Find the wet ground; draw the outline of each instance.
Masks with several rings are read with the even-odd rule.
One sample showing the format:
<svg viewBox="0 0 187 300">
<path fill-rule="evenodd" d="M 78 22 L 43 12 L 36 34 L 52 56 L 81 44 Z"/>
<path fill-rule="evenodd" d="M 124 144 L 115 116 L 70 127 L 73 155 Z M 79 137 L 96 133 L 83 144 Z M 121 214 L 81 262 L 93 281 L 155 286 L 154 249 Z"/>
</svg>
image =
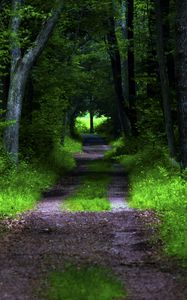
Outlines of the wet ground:
<svg viewBox="0 0 187 300">
<path fill-rule="evenodd" d="M 108 193 L 112 206 L 112 212 L 90 213 L 86 212 L 70 213 L 60 211 L 60 202 L 75 190 L 79 183 L 82 175 L 87 173 L 87 163 L 94 159 L 101 159 L 108 147 L 101 138 L 85 136 L 84 153 L 76 155 L 78 163 L 77 169 L 71 174 L 64 178 L 51 190 L 44 193 L 44 198 L 39 204 L 36 210 L 25 214 L 20 217 L 19 221 L 11 222 L 11 230 L 2 236 L 0 240 L 0 300 L 42 300 L 37 291 L 42 281 L 49 272 L 63 269 L 67 262 L 80 266 L 91 265 L 104 266 L 112 270 L 123 283 L 129 294 L 128 300 L 158 299 L 173 300 L 187 299 L 187 284 L 185 271 L 175 265 L 168 259 L 161 256 L 161 244 L 156 239 L 157 234 L 154 226 L 158 221 L 153 212 L 140 212 L 129 209 L 127 201 L 128 189 L 128 178 L 121 166 L 115 165 L 111 175 L 112 179 Z M 123 198 L 127 198 L 125 202 L 121 202 Z"/>
</svg>

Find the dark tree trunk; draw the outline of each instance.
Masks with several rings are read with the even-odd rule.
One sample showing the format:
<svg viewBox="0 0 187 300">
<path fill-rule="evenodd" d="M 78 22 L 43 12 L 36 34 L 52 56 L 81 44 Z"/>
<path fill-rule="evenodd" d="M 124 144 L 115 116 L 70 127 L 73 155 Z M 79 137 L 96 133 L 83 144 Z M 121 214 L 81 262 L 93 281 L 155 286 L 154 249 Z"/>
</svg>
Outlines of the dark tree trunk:
<svg viewBox="0 0 187 300">
<path fill-rule="evenodd" d="M 181 159 L 183 167 L 187 167 L 187 0 L 176 0 L 177 16 L 177 44 L 176 67 L 177 89 L 178 104 L 179 110 L 180 133 L 181 149 Z"/>
<path fill-rule="evenodd" d="M 175 33 L 171 31 L 171 24 L 169 16 L 170 12 L 170 6 L 171 1 L 169 0 L 163 0 L 165 1 L 160 1 L 161 11 L 162 11 L 163 23 L 163 40 L 164 48 L 166 59 L 168 71 L 168 76 L 170 87 L 175 88 L 175 64 L 173 52 L 172 50 L 173 50 L 174 45 L 172 45 L 171 41 L 173 38 L 173 36 Z"/>
<path fill-rule="evenodd" d="M 135 136 L 137 134 L 137 130 L 136 125 L 137 121 L 136 108 L 136 93 L 135 72 L 135 67 L 134 46 L 134 0 L 128 0 L 127 5 L 127 24 L 128 32 L 127 30 L 128 48 L 128 81 L 129 99 L 130 117 L 132 128 L 132 132 Z"/>
<path fill-rule="evenodd" d="M 129 75 L 128 79 L 129 83 L 129 94 L 130 98 L 132 94 L 132 103 L 129 104 L 133 107 L 135 104 L 134 99 L 136 94 L 135 75 L 135 68 L 134 49 L 134 23 L 133 25 L 134 19 L 134 0 L 130 0 L 128 1 L 128 5 L 127 12 L 128 10 L 127 17 L 127 24 L 128 32 L 127 30 L 128 48 L 128 71 Z"/>
<path fill-rule="evenodd" d="M 162 1 L 158 0 L 156 2 L 156 14 L 157 36 L 157 56 L 159 67 L 160 79 L 162 98 L 165 123 L 166 132 L 168 145 L 171 156 L 175 156 L 174 136 L 171 110 L 170 97 L 169 82 L 167 66 L 167 61 L 165 56 L 164 47 L 164 37 L 163 16 L 162 11 L 161 2 Z"/>
<path fill-rule="evenodd" d="M 90 110 L 90 133 L 93 134 L 94 132 L 94 115 L 92 110 Z"/>
<path fill-rule="evenodd" d="M 123 56 L 121 58 L 122 79 L 123 90 L 125 101 L 128 105 L 129 101 L 129 84 L 128 80 L 129 76 L 128 71 L 128 61 L 127 48 L 124 54 L 123 52 Z M 121 9 L 121 14 L 120 23 L 122 34 L 123 39 L 126 41 L 128 37 L 128 26 L 127 21 L 128 13 L 126 1 L 122 0 L 120 1 Z"/>
<path fill-rule="evenodd" d="M 113 75 L 115 90 L 116 91 L 117 105 L 118 112 L 120 124 L 122 133 L 125 134 L 129 135 L 131 131 L 131 127 L 130 122 L 125 109 L 125 102 L 123 92 L 122 82 L 121 65 L 121 59 L 117 40 L 115 30 L 115 24 L 114 17 L 110 17 L 109 22 L 109 30 L 107 36 L 109 50 L 109 54 L 110 56 Z"/>
<path fill-rule="evenodd" d="M 147 81 L 147 97 L 153 99 L 157 99 L 160 93 L 160 88 L 158 82 L 159 82 L 158 65 L 156 58 L 156 42 L 155 25 L 156 21 L 155 10 L 154 5 L 155 7 L 155 2 L 154 0 L 150 0 L 150 1 L 147 6 L 148 20 L 148 29 L 149 33 L 148 46 L 148 50 L 146 63 Z"/>
<path fill-rule="evenodd" d="M 3 96 L 3 79 L 0 79 L 0 110 L 3 110 L 3 100 L 2 102 Z M 0 115 L 0 118 L 2 118 L 2 115 Z"/>
<path fill-rule="evenodd" d="M 22 1 L 20 0 L 13 0 L 13 8 L 14 14 L 12 22 L 12 27 L 13 35 L 15 39 L 12 43 L 13 47 L 12 52 L 11 75 L 10 85 L 8 99 L 6 121 L 13 121 L 12 125 L 6 128 L 4 140 L 6 149 L 15 163 L 19 162 L 18 161 L 19 141 L 19 131 L 23 97 L 24 97 L 26 83 L 31 69 L 34 63 L 39 56 L 43 50 L 58 20 L 60 16 L 62 9 L 62 4 L 58 9 L 54 11 L 52 15 L 44 25 L 35 41 L 34 46 L 26 52 L 22 59 L 21 56 L 21 52 L 17 44 L 17 40 L 19 39 L 18 32 L 20 23 L 19 8 Z"/>
<path fill-rule="evenodd" d="M 70 136 L 73 138 L 75 138 L 77 134 L 75 131 L 75 124 L 77 115 L 77 111 L 75 111 L 75 112 L 71 114 L 69 122 L 70 122 L 69 125 L 70 132 Z"/>
<path fill-rule="evenodd" d="M 62 130 L 61 140 L 61 144 L 64 145 L 66 134 L 67 136 L 68 122 L 68 112 L 65 112 L 63 118 L 63 130 L 62 128 L 63 132 Z"/>
</svg>

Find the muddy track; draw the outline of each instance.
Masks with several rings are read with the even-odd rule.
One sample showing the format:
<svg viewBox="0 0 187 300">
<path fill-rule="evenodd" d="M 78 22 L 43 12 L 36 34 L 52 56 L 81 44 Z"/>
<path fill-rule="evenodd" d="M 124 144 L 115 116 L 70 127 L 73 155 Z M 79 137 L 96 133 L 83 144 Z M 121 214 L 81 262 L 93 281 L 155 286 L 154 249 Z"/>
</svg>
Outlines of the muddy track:
<svg viewBox="0 0 187 300">
<path fill-rule="evenodd" d="M 50 271 L 63 269 L 67 262 L 80 266 L 85 265 L 100 265 L 110 268 L 121 279 L 129 293 L 128 300 L 158 299 L 173 300 L 187 299 L 187 281 L 185 281 L 185 272 L 173 265 L 172 262 L 160 255 L 160 247 L 153 245 L 152 241 L 155 236 L 155 230 L 152 223 L 157 222 L 152 212 L 140 212 L 129 209 L 127 203 L 123 209 L 119 203 L 123 197 L 127 195 L 127 177 L 117 165 L 112 175 L 112 183 L 109 189 L 109 199 L 118 204 L 112 212 L 92 213 L 73 213 L 61 212 L 59 208 L 61 201 L 71 193 L 78 186 L 81 176 L 87 172 L 86 164 L 89 160 L 100 159 L 107 148 L 102 139 L 94 137 L 85 137 L 84 153 L 77 155 L 78 166 L 74 173 L 64 178 L 51 190 L 46 192 L 43 199 L 39 204 L 36 210 L 21 216 L 20 220 L 11 223 L 11 230 L 2 236 L 0 240 L 0 300 L 42 300 L 41 296 L 37 295 L 36 291 L 45 277 Z"/>
</svg>

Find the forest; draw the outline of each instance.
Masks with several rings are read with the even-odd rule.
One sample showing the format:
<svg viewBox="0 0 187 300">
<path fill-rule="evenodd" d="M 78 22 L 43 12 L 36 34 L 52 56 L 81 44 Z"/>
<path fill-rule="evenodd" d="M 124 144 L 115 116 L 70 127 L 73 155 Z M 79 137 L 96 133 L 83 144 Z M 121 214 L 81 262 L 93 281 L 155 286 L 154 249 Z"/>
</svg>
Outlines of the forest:
<svg viewBox="0 0 187 300">
<path fill-rule="evenodd" d="M 38 232 L 35 243 L 47 245 L 47 237 L 43 241 L 39 236 L 40 230 L 46 230 L 53 233 L 53 227 L 61 222 L 56 210 L 55 205 L 63 195 L 57 192 L 58 187 L 64 191 L 67 185 L 75 185 L 76 192 L 65 198 L 61 213 L 70 236 L 74 234 L 80 237 L 83 233 L 77 224 L 84 227 L 84 216 L 89 219 L 92 229 L 102 222 L 99 218 L 115 224 L 133 219 L 134 227 L 142 228 L 142 221 L 145 226 L 145 232 L 152 230 L 152 237 L 149 242 L 151 250 L 140 249 L 145 253 L 151 251 L 151 258 L 157 253 L 153 264 L 164 265 L 167 270 L 177 264 L 177 272 L 182 278 L 178 284 L 170 283 L 176 294 L 166 295 L 161 291 L 153 298 L 145 294 L 138 297 L 138 290 L 128 296 L 133 286 L 128 285 L 124 295 L 121 291 L 121 284 L 113 278 L 113 284 L 104 281 L 106 293 L 102 294 L 103 288 L 99 285 L 106 276 L 105 270 L 99 270 L 94 266 L 87 270 L 83 267 L 83 275 L 78 274 L 75 265 L 62 276 L 61 271 L 54 273 L 45 281 L 43 290 L 52 285 L 48 295 L 41 295 L 36 299 L 66 300 L 159 299 L 186 299 L 187 295 L 186 275 L 187 255 L 187 63 L 187 0 L 177 0 L 68 0 L 41 1 L 37 0 L 0 0 L 0 235 L 10 249 L 8 238 L 15 243 L 15 249 L 21 249 L 21 243 L 30 245 L 32 237 L 32 230 Z M 113 217 L 109 213 L 111 207 L 107 199 L 110 195 L 111 175 L 115 185 L 125 190 L 124 185 L 128 185 L 128 196 L 122 195 L 129 210 L 117 214 Z M 16 298 L 14 293 L 9 295 L 9 283 L 13 277 L 6 279 L 4 275 L 5 288 L 0 293 L 0 299 L 32 299 L 31 294 L 26 298 L 25 290 Z M 67 285 L 74 280 L 79 283 L 81 275 L 88 286 L 84 295 L 72 286 L 72 291 L 63 289 Z M 53 201 L 48 204 L 47 213 L 40 210 L 40 200 L 47 195 L 47 202 L 51 192 Z M 48 225 L 41 222 L 42 217 L 34 213 L 33 221 L 30 215 L 39 206 L 38 212 L 49 217 Z M 101 290 L 98 295 L 89 276 L 97 279 L 97 285 Z M 103 239 L 110 239 L 108 231 L 103 227 Z M 66 211 L 75 212 L 69 218 L 71 226 L 66 219 Z M 145 284 L 143 280 L 137 288 L 144 293 Z M 78 267 L 84 259 L 78 254 Z M 165 271 L 170 277 L 174 276 L 172 271 Z M 148 277 L 156 272 L 153 266 Z M 60 284 L 61 276 L 68 281 Z M 69 263 L 74 254 L 68 258 L 63 259 Z M 24 241 L 27 230 L 29 241 Z M 88 297 L 89 289 L 93 290 L 93 294 Z M 18 283 L 18 294 L 22 291 Z M 99 261 L 96 265 L 106 266 Z M 157 282 L 151 284 L 157 289 Z M 88 170 L 84 170 L 86 162 Z M 0 263 L 3 258 L 0 253 Z M 81 213 L 88 213 L 88 217 Z M 73 232 L 77 226 L 77 233 Z M 126 281 L 130 280 L 127 274 Z"/>
</svg>

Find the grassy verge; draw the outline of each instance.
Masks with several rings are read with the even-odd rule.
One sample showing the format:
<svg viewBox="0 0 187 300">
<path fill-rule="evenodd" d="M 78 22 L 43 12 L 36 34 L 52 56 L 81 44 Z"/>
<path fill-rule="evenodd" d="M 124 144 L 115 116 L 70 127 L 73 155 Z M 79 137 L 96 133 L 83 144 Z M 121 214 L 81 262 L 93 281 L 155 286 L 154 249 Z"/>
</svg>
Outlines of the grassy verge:
<svg viewBox="0 0 187 300">
<path fill-rule="evenodd" d="M 10 217 L 22 212 L 33 208 L 41 196 L 41 192 L 54 184 L 60 174 L 62 175 L 63 173 L 72 169 L 75 165 L 75 161 L 71 153 L 81 149 L 81 145 L 67 138 L 65 148 L 60 145 L 56 145 L 53 150 L 50 156 L 46 161 L 36 162 L 31 164 L 23 162 L 21 162 L 18 168 L 11 166 L 7 159 L 5 155 L 0 157 L 0 171 L 1 175 L 0 180 L 0 217 L 4 217 L 6 216 Z M 71 151 L 68 149 L 71 148 Z"/>
<path fill-rule="evenodd" d="M 124 299 L 126 293 L 123 288 L 122 284 L 107 270 L 101 268 L 95 267 L 87 267 L 81 268 L 71 267 L 62 272 L 53 272 L 48 278 L 46 284 L 46 291 L 44 294 L 44 298 L 52 300 L 79 300 L 77 299 L 84 300 L 101 300 Z"/>
<path fill-rule="evenodd" d="M 66 138 L 65 136 L 64 151 L 65 151 L 69 153 L 77 153 L 82 151 L 82 143 L 80 141 L 74 140 L 71 138 L 67 136 Z"/>
<path fill-rule="evenodd" d="M 175 256 L 181 259 L 185 262 L 187 262 L 187 220 L 186 216 L 187 212 L 187 185 L 185 173 L 181 175 L 179 167 L 176 163 L 169 159 L 166 150 L 159 148 L 144 147 L 144 149 L 133 155 L 122 155 L 118 157 L 121 163 L 125 166 L 130 178 L 130 206 L 136 208 L 144 210 L 145 209 L 151 209 L 155 210 L 159 213 L 162 220 L 160 231 L 165 245 L 165 250 L 167 254 Z"/>
<path fill-rule="evenodd" d="M 84 176 L 83 182 L 74 194 L 63 202 L 62 207 L 64 209 L 72 211 L 101 211 L 110 210 L 110 204 L 107 198 L 107 190 L 110 180 L 111 179 L 107 176 L 107 172 L 110 168 L 110 164 L 107 162 L 101 161 L 97 162 L 90 163 L 89 170 L 94 173 L 89 173 L 85 178 Z"/>
</svg>

